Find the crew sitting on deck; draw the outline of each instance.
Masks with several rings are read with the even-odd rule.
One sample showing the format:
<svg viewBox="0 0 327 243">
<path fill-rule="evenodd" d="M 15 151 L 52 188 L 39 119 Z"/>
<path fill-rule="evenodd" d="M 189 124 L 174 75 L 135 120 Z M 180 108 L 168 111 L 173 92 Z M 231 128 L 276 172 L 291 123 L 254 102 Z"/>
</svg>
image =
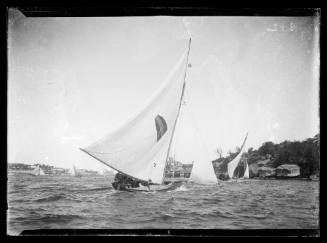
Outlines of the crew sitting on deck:
<svg viewBox="0 0 327 243">
<path fill-rule="evenodd" d="M 150 179 L 149 178 L 147 185 L 147 186 L 150 191 L 150 185 L 152 184 L 152 180 Z"/>
<path fill-rule="evenodd" d="M 130 177 L 126 175 L 121 173 L 117 173 L 114 179 L 114 184 L 118 185 L 117 186 L 117 188 L 121 189 L 126 187 L 127 188 L 133 188 L 138 187 L 139 181 Z"/>
<path fill-rule="evenodd" d="M 149 191 L 150 189 L 150 185 L 153 185 L 152 180 L 150 179 L 147 181 L 142 181 L 138 182 L 139 187 L 147 187 Z"/>
</svg>

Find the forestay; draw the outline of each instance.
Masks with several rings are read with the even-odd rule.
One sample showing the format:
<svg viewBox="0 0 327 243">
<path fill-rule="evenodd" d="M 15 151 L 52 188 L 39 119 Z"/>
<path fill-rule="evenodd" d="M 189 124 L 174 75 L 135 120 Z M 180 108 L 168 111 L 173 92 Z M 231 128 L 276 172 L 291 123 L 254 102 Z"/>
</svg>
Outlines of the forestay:
<svg viewBox="0 0 327 243">
<path fill-rule="evenodd" d="M 240 150 L 238 154 L 232 161 L 228 163 L 228 169 L 227 167 L 228 173 L 228 175 L 230 179 L 232 179 L 234 174 L 234 172 L 239 163 L 240 160 L 243 152 L 245 143 L 247 139 L 248 134 L 246 134 L 246 136 L 244 140 Z"/>
<path fill-rule="evenodd" d="M 152 180 L 152 182 L 160 184 L 162 182 L 169 144 L 172 134 L 175 121 L 177 116 L 183 88 L 187 51 L 185 51 L 167 78 L 159 89 L 149 100 L 140 111 L 136 113 L 133 117 L 117 130 L 91 145 L 82 150 L 112 168 L 123 173 L 141 180 Z"/>
</svg>

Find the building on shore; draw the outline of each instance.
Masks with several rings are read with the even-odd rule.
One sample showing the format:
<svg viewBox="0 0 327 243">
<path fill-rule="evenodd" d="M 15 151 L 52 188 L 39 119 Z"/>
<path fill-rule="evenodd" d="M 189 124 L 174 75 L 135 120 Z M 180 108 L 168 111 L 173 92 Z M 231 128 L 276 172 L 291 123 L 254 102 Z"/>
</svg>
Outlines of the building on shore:
<svg viewBox="0 0 327 243">
<path fill-rule="evenodd" d="M 50 173 L 54 175 L 67 175 L 69 172 L 69 170 L 67 169 L 54 167 L 54 169 L 53 167 Z"/>
<path fill-rule="evenodd" d="M 43 171 L 45 175 L 61 175 L 68 174 L 68 170 L 63 168 L 60 168 L 48 165 L 41 164 L 37 163 L 32 165 L 31 164 L 15 163 L 11 163 L 9 164 L 8 165 L 8 172 L 30 173 L 36 168 L 38 167 Z"/>
<path fill-rule="evenodd" d="M 287 178 L 296 177 L 300 176 L 300 167 L 298 165 L 292 164 L 285 164 L 278 166 L 276 169 L 276 177 L 279 178 Z"/>
<path fill-rule="evenodd" d="M 19 163 L 8 163 L 8 170 L 19 171 L 17 170 L 24 171 L 32 170 L 36 167 L 34 165 Z"/>
<path fill-rule="evenodd" d="M 165 182 L 182 181 L 186 181 L 190 178 L 193 166 L 193 163 L 189 164 L 184 164 L 180 162 L 175 160 L 171 157 L 169 157 L 166 167 L 165 172 Z"/>
<path fill-rule="evenodd" d="M 98 175 L 98 172 L 96 171 L 84 169 L 79 169 L 77 170 L 78 172 L 79 173 L 83 176 L 94 175 Z"/>
</svg>

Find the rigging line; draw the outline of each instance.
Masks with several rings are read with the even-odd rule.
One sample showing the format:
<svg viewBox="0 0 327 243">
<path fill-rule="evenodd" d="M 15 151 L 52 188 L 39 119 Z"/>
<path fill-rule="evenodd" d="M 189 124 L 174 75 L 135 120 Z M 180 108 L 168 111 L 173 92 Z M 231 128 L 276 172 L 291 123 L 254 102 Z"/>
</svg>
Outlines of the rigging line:
<svg viewBox="0 0 327 243">
<path fill-rule="evenodd" d="M 176 157 L 176 152 L 178 156 L 178 149 L 179 149 L 182 142 L 181 139 L 180 129 L 179 129 L 183 123 L 184 119 L 183 114 L 183 109 L 181 109 L 181 116 L 179 118 L 178 124 L 175 126 L 177 126 L 177 130 L 175 134 L 174 135 L 174 141 L 172 143 L 172 147 L 170 151 L 170 155 L 168 157 L 168 161 L 170 157 L 172 157 L 174 161 Z"/>
<path fill-rule="evenodd" d="M 187 57 L 186 62 L 184 76 L 182 91 L 179 104 L 178 111 L 174 124 L 173 128 L 172 133 L 169 144 L 166 158 L 165 163 L 162 180 L 162 184 L 164 182 L 165 172 L 167 165 L 168 158 L 171 146 L 172 141 L 173 139 L 174 133 L 176 126 L 179 114 L 180 114 L 180 110 L 184 94 L 186 83 L 186 79 L 188 63 L 190 49 L 191 43 L 191 38 L 189 39 L 188 48 Z"/>
</svg>

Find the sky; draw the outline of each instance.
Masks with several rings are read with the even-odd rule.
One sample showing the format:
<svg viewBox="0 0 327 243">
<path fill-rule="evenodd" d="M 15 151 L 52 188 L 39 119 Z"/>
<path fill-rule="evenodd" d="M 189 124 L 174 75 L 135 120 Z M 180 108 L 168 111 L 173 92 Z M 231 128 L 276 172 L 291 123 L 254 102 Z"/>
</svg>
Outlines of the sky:
<svg viewBox="0 0 327 243">
<path fill-rule="evenodd" d="M 216 148 L 221 148 L 224 155 L 241 145 L 245 136 L 249 132 L 246 148 L 257 148 L 267 141 L 278 143 L 285 141 L 303 140 L 319 133 L 319 39 L 320 27 L 318 18 L 308 17 L 174 17 L 168 16 L 146 17 L 26 18 L 18 10 L 10 9 L 8 23 L 8 163 L 40 163 L 69 168 L 74 164 L 79 168 L 101 170 L 104 166 L 80 150 L 115 130 L 140 108 L 159 87 L 187 47 L 189 36 L 192 40 L 189 61 L 192 65 L 187 71 L 185 98 L 174 138 L 175 146 L 171 153 L 189 154 L 188 163 L 196 153 L 205 153 L 209 161 L 217 158 Z"/>
</svg>

